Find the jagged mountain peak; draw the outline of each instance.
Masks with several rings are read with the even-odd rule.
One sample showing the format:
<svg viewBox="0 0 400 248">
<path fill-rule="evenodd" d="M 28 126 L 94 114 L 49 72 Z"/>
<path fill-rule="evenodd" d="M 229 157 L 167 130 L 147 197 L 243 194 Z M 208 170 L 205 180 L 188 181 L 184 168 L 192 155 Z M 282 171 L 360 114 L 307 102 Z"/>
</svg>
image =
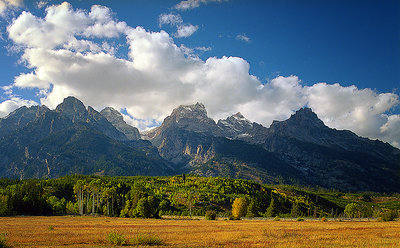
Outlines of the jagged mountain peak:
<svg viewBox="0 0 400 248">
<path fill-rule="evenodd" d="M 233 115 L 228 117 L 226 120 L 232 123 L 241 123 L 243 125 L 251 126 L 252 124 L 249 120 L 244 117 L 240 112 L 237 112 L 237 113 Z"/>
<path fill-rule="evenodd" d="M 302 124 L 309 124 L 311 121 L 314 125 L 317 124 L 321 126 L 325 126 L 323 122 L 320 120 L 315 112 L 313 112 L 311 108 L 305 108 L 307 107 L 303 108 L 302 108 L 296 111 L 296 113 L 292 115 L 289 119 L 290 121 L 294 121 L 298 122 Z"/>
<path fill-rule="evenodd" d="M 174 123 L 180 127 L 190 130 L 200 132 L 207 131 L 211 131 L 214 133 L 218 130 L 215 121 L 207 116 L 207 112 L 205 106 L 201 103 L 197 102 L 196 104 L 188 105 L 181 105 L 173 110 L 170 116 L 165 119 L 162 126 L 168 126 Z"/>
<path fill-rule="evenodd" d="M 287 127 L 289 126 L 295 128 L 309 129 L 322 128 L 328 128 L 323 122 L 323 121 L 319 119 L 317 115 L 313 112 L 311 108 L 302 108 L 298 110 L 288 119 L 283 121 L 278 121 L 274 120 L 270 128 L 273 130 L 278 128 L 279 129 L 283 127 Z"/>
<path fill-rule="evenodd" d="M 113 122 L 109 119 L 115 120 L 114 119 L 119 121 L 124 121 L 121 113 L 115 109 L 111 107 L 107 107 L 100 111 L 100 113 L 104 116 L 111 122 Z"/>
<path fill-rule="evenodd" d="M 88 113 L 88 112 L 86 108 L 82 102 L 76 98 L 72 96 L 69 96 L 63 100 L 63 102 L 56 107 L 56 112 L 62 113 L 64 114 L 69 118 L 74 121 L 85 121 L 87 117 Z"/>
<path fill-rule="evenodd" d="M 65 106 L 74 106 L 81 107 L 85 108 L 84 104 L 80 100 L 73 96 L 69 96 L 65 98 L 64 98 L 63 102 L 57 106 L 57 108 Z"/>
<path fill-rule="evenodd" d="M 253 123 L 252 123 L 247 119 L 239 112 L 235 114 L 231 116 L 230 116 L 223 120 L 219 120 L 217 124 L 218 126 L 222 131 L 224 136 L 233 139 L 240 139 L 246 136 L 246 137 L 250 136 L 253 131 Z"/>
<path fill-rule="evenodd" d="M 197 102 L 196 104 L 188 105 L 181 105 L 173 110 L 171 115 L 179 117 L 183 117 L 200 116 L 207 117 L 207 111 L 204 105 L 204 104 Z"/>
<path fill-rule="evenodd" d="M 46 112 L 51 111 L 46 106 L 42 105 L 43 106 L 35 105 L 30 107 L 23 106 L 17 109 L 10 113 L 5 117 L 4 118 L 0 118 L 0 137 L 2 137 L 26 125 L 30 122 L 36 119 L 40 116 L 44 114 Z"/>
<path fill-rule="evenodd" d="M 238 112 L 235 114 L 231 116 L 237 119 L 241 119 L 241 120 L 246 118 L 240 113 L 242 112 Z"/>
<path fill-rule="evenodd" d="M 113 108 L 111 107 L 106 107 L 99 113 L 103 116 L 119 131 L 123 133 L 129 140 L 136 140 L 140 139 L 140 134 L 138 129 L 127 124 L 124 120 L 122 114 Z"/>
</svg>

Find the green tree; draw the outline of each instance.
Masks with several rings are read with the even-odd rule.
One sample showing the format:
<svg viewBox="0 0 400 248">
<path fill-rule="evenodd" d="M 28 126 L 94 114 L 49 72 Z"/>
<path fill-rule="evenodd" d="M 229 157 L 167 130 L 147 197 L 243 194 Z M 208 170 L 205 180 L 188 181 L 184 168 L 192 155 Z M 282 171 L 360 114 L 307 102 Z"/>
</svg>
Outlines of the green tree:
<svg viewBox="0 0 400 248">
<path fill-rule="evenodd" d="M 347 204 L 345 208 L 344 212 L 346 215 L 347 216 L 351 218 L 357 217 L 359 209 L 358 211 L 358 204 L 356 203 L 349 203 L 351 204 Z"/>
<path fill-rule="evenodd" d="M 236 198 L 233 203 L 232 206 L 232 214 L 233 218 L 238 220 L 242 217 L 246 215 L 247 209 L 247 202 L 245 198 Z"/>
<path fill-rule="evenodd" d="M 11 210 L 10 212 L 9 205 L 9 199 L 8 195 L 4 195 L 0 194 L 0 216 L 5 216 L 9 214 L 10 214 Z"/>
<path fill-rule="evenodd" d="M 247 212 L 246 216 L 251 217 L 259 216 L 258 215 L 258 211 L 257 200 L 253 198 L 251 198 L 247 207 Z"/>
<path fill-rule="evenodd" d="M 277 205 L 276 205 L 274 197 L 272 197 L 270 202 L 269 206 L 266 211 L 266 216 L 269 217 L 273 217 L 277 216 L 278 212 Z"/>
<path fill-rule="evenodd" d="M 301 212 L 300 207 L 298 202 L 296 201 L 297 202 L 293 203 L 291 211 L 291 217 L 297 217 L 301 215 Z"/>
<path fill-rule="evenodd" d="M 65 198 L 59 199 L 55 196 L 51 196 L 47 199 L 47 203 L 51 206 L 53 213 L 54 214 L 61 214 L 65 212 L 66 208 L 66 202 Z"/>
<path fill-rule="evenodd" d="M 136 217 L 150 218 L 151 216 L 151 208 L 147 197 L 144 197 L 140 199 L 137 204 L 135 214 Z"/>
<path fill-rule="evenodd" d="M 78 180 L 75 184 L 73 188 L 78 202 L 79 215 L 83 215 L 84 205 L 84 198 L 85 182 L 82 180 Z"/>
</svg>

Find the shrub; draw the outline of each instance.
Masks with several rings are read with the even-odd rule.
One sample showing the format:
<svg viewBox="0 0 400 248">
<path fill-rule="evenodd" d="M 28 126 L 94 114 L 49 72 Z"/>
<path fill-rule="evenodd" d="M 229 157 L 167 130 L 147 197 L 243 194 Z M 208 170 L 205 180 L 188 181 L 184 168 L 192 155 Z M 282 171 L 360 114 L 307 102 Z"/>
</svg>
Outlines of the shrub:
<svg viewBox="0 0 400 248">
<path fill-rule="evenodd" d="M 278 216 L 277 216 L 272 220 L 275 221 L 280 221 L 280 217 Z"/>
<path fill-rule="evenodd" d="M 381 215 L 378 219 L 380 221 L 393 221 L 397 216 L 397 211 L 395 210 L 385 210 L 387 211 L 383 211 Z"/>
<path fill-rule="evenodd" d="M 6 234 L 2 233 L 1 235 L 0 233 L 0 248 L 11 248 L 11 246 L 7 244 L 6 239 Z"/>
<path fill-rule="evenodd" d="M 124 245 L 126 244 L 126 240 L 124 236 L 123 235 L 118 233 L 119 232 L 114 231 L 114 232 L 109 233 L 106 238 L 109 243 L 113 245 L 120 245 L 118 246 Z"/>
<path fill-rule="evenodd" d="M 206 212 L 205 215 L 205 219 L 208 220 L 215 220 L 216 218 L 216 212 L 211 210 L 210 210 Z"/>
<path fill-rule="evenodd" d="M 304 221 L 304 218 L 299 217 L 298 216 L 297 221 Z"/>
<path fill-rule="evenodd" d="M 137 234 L 132 240 L 132 245 L 144 245 L 148 246 L 159 245 L 163 245 L 164 243 L 158 236 L 149 234 Z"/>
<path fill-rule="evenodd" d="M 322 217 L 321 220 L 322 222 L 326 222 L 327 220 L 327 218 L 326 217 Z"/>
</svg>

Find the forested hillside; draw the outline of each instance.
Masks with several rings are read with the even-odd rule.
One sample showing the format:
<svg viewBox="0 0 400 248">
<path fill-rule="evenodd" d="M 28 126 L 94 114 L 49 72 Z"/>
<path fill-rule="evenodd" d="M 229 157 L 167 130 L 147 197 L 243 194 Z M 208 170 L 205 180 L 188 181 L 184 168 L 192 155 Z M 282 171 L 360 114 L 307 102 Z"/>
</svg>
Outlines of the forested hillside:
<svg viewBox="0 0 400 248">
<path fill-rule="evenodd" d="M 331 217 L 344 216 L 344 211 L 353 203 L 353 212 L 346 211 L 347 216 L 360 217 L 368 217 L 377 216 L 388 209 L 400 209 L 400 195 L 384 195 L 376 193 L 348 194 L 335 191 L 304 189 L 281 185 L 263 185 L 252 181 L 217 177 L 204 177 L 183 175 L 168 177 L 104 177 L 75 175 L 54 179 L 28 179 L 24 180 L 0 179 L 0 215 L 54 215 L 65 214 L 98 215 L 130 217 L 158 218 L 163 215 L 189 215 L 204 216 L 208 212 L 212 211 L 220 216 L 232 217 L 232 205 L 238 198 L 243 202 L 242 217 L 273 217 L 277 216 L 286 217 Z"/>
</svg>

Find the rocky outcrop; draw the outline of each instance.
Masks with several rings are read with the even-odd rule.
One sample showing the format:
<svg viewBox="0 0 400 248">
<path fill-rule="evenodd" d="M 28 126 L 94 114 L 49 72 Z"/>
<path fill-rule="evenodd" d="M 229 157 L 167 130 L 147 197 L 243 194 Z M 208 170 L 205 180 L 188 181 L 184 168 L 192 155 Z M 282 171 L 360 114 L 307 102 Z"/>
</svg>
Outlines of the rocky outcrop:
<svg viewBox="0 0 400 248">
<path fill-rule="evenodd" d="M 34 120 L 42 115 L 49 110 L 46 106 L 35 106 L 29 107 L 23 106 L 12 112 L 7 116 L 4 118 L 0 119 L 0 137 L 6 136 L 16 130 L 25 126 L 30 122 Z"/>
<path fill-rule="evenodd" d="M 99 113 L 103 116 L 113 125 L 116 129 L 124 134 L 128 140 L 139 140 L 141 137 L 138 129 L 127 124 L 123 119 L 123 118 L 122 114 L 118 112 L 118 111 L 111 107 L 106 107 Z"/>
<path fill-rule="evenodd" d="M 27 108 L 23 107 L 15 111 L 5 118 L 0 123 L 13 124 L 18 127 L 13 130 L 5 130 L 9 133 L 0 139 L 0 177 L 36 178 L 47 177 L 56 177 L 71 174 L 95 174 L 130 176 L 135 175 L 170 175 L 176 173 L 169 163 L 161 157 L 156 149 L 147 141 L 129 141 L 123 133 L 119 131 L 102 115 L 91 107 L 86 108 L 81 101 L 73 97 L 68 97 L 53 111 L 43 106 Z"/>
</svg>

